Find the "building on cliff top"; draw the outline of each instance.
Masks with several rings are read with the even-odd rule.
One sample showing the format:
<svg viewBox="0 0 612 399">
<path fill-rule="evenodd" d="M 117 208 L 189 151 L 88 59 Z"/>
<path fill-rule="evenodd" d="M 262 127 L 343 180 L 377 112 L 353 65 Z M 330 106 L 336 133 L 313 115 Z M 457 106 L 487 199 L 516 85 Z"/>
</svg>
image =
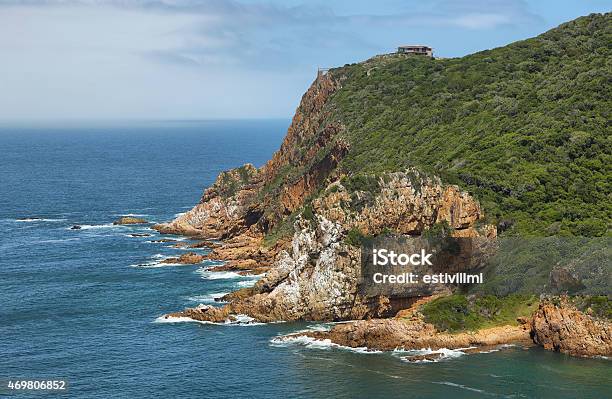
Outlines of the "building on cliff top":
<svg viewBox="0 0 612 399">
<path fill-rule="evenodd" d="M 396 51 L 400 54 L 411 54 L 422 55 L 426 56 L 433 57 L 433 49 L 430 47 L 423 45 L 404 45 L 398 47 L 398 51 Z"/>
</svg>

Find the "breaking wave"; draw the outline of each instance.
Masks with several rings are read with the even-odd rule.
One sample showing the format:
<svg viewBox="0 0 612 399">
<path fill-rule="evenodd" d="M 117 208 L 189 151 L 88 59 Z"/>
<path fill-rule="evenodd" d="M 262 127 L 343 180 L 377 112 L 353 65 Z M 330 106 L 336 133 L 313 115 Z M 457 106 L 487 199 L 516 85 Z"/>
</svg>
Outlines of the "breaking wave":
<svg viewBox="0 0 612 399">
<path fill-rule="evenodd" d="M 250 326 L 263 325 L 266 323 L 257 322 L 251 317 L 241 314 L 237 314 L 239 315 L 234 315 L 235 320 L 227 320 L 223 323 L 217 322 L 203 321 L 197 320 L 187 317 L 183 317 L 161 316 L 157 318 L 152 322 L 157 323 L 195 323 L 212 325 L 227 326 Z"/>
<path fill-rule="evenodd" d="M 286 347 L 294 345 L 299 345 L 307 348 L 323 350 L 338 349 L 364 354 L 379 354 L 383 351 L 371 350 L 365 347 L 350 347 L 341 345 L 334 343 L 329 339 L 324 339 L 322 340 L 302 335 L 297 336 L 279 336 L 275 337 L 270 340 L 270 345 L 276 347 Z"/>
<path fill-rule="evenodd" d="M 111 223 L 107 223 L 107 224 L 94 225 L 84 224 L 76 224 L 81 227 L 80 228 L 79 230 L 101 229 L 120 228 L 127 228 L 123 225 L 115 225 Z M 69 230 L 72 230 L 72 227 L 68 227 L 65 229 Z"/>
<path fill-rule="evenodd" d="M 251 277 L 247 276 L 244 276 L 236 272 L 228 271 L 212 271 L 205 268 L 201 268 L 197 270 L 196 269 L 196 273 L 200 274 L 202 279 L 208 280 L 227 279 L 247 279 Z"/>
<path fill-rule="evenodd" d="M 132 267 L 145 268 L 158 268 L 162 267 L 181 266 L 185 266 L 184 264 L 174 263 L 163 263 L 164 260 L 171 257 L 159 253 L 151 256 L 152 261 L 136 264 L 129 265 Z"/>
<path fill-rule="evenodd" d="M 492 394 L 486 391 L 480 389 L 474 388 L 460 384 L 455 383 L 447 381 L 434 381 L 433 384 L 445 385 L 462 389 L 474 392 L 476 392 L 488 395 L 492 395 Z"/>
<path fill-rule="evenodd" d="M 425 348 L 418 350 L 409 350 L 397 349 L 393 351 L 393 355 L 399 357 L 400 360 L 411 363 L 435 363 L 444 360 L 454 359 L 462 356 L 466 354 L 464 351 L 469 349 L 473 349 L 477 347 L 468 347 L 466 348 L 451 349 L 443 348 L 433 350 L 430 348 Z M 424 359 L 413 360 L 414 357 L 421 356 L 426 355 L 439 355 L 435 357 Z"/>
<path fill-rule="evenodd" d="M 252 278 L 252 276 L 250 280 L 241 281 L 236 283 L 236 286 L 243 288 L 252 287 L 255 285 L 258 280 L 258 278 Z M 246 276 L 241 276 L 244 277 L 248 277 Z"/>
<path fill-rule="evenodd" d="M 213 293 L 202 295 L 193 296 L 188 298 L 188 300 L 195 302 L 203 303 L 207 304 L 222 303 L 226 303 L 222 301 L 217 301 L 215 300 L 221 298 L 224 296 L 228 294 L 229 293 L 223 292 L 219 292 L 221 293 Z"/>
<path fill-rule="evenodd" d="M 64 239 L 54 239 L 35 241 L 31 243 L 35 243 L 38 244 L 49 243 L 58 243 L 72 241 L 77 241 L 81 239 L 79 238 L 68 238 Z"/>
<path fill-rule="evenodd" d="M 68 219 L 62 218 L 44 218 L 32 217 L 30 218 L 18 218 L 13 221 L 18 222 L 58 222 L 65 221 Z"/>
</svg>

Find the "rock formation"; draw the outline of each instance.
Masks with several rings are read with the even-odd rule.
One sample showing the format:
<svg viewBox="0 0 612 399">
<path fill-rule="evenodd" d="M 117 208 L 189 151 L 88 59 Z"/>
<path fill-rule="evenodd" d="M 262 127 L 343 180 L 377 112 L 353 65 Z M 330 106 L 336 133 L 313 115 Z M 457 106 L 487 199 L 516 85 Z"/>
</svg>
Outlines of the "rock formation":
<svg viewBox="0 0 612 399">
<path fill-rule="evenodd" d="M 382 350 L 389 351 L 397 349 L 411 350 L 429 348 L 434 350 L 443 348 L 450 349 L 467 348 L 475 346 L 492 346 L 511 343 L 526 345 L 531 345 L 528 326 L 503 326 L 488 328 L 473 332 L 466 332 L 454 334 L 439 332 L 432 325 L 419 320 L 405 320 L 393 318 L 385 319 L 364 320 L 335 325 L 330 331 L 316 331 L 304 333 L 303 335 L 320 340 L 328 339 L 339 345 L 350 347 L 366 347 L 373 350 Z"/>
<path fill-rule="evenodd" d="M 364 73 L 361 66 L 332 70 L 319 76 L 303 96 L 281 147 L 263 167 L 257 168 L 250 164 L 221 173 L 213 185 L 206 189 L 199 203 L 192 209 L 170 222 L 152 226 L 162 233 L 188 235 L 198 239 L 222 241 L 222 246 L 212 246 L 205 259 L 225 261 L 214 270 L 266 273 L 255 285 L 224 296 L 224 307 L 203 306 L 174 313 L 167 317 L 188 317 L 200 321 L 223 322 L 232 321 L 239 315 L 247 315 L 258 321 L 324 320 L 333 321 L 356 319 L 361 321 L 338 325 L 328 333 L 311 333 L 313 339 L 330 339 L 343 345 L 380 348 L 429 346 L 449 348 L 493 344 L 525 339 L 528 329 L 525 324 L 479 333 L 451 334 L 435 331 L 423 319 L 390 318 L 424 296 L 450 293 L 455 286 L 440 284 L 420 286 L 396 295 L 374 295 L 360 291 L 361 253 L 355 239 L 388 233 L 407 236 L 418 236 L 446 225 L 452 237 L 495 239 L 497 228 L 489 224 L 479 202 L 469 192 L 483 193 L 487 202 L 503 198 L 495 204 L 510 210 L 524 193 L 545 189 L 535 177 L 520 184 L 498 178 L 508 173 L 475 168 L 470 145 L 465 139 L 474 133 L 486 138 L 479 151 L 498 161 L 500 157 L 508 157 L 504 166 L 517 180 L 523 173 L 515 165 L 527 165 L 522 153 L 486 152 L 486 148 L 514 148 L 496 140 L 507 132 L 503 130 L 517 119 L 515 114 L 494 110 L 507 121 L 477 132 L 459 123 L 469 119 L 460 117 L 478 111 L 488 118 L 493 111 L 475 108 L 473 103 L 450 100 L 456 86 L 428 98 L 443 101 L 455 110 L 448 117 L 439 114 L 439 102 L 430 103 L 426 119 L 412 119 L 421 103 L 411 95 L 429 90 L 431 80 L 419 83 L 416 76 L 387 82 L 377 77 L 386 63 L 395 66 L 387 74 L 406 69 L 392 55 L 365 62 L 380 64 Z M 566 324 L 573 331 L 560 333 L 562 324 L 553 323 L 557 310 L 541 308 L 533 323 L 534 341 L 552 348 L 573 348 L 567 353 L 579 353 L 570 343 L 582 330 L 596 333 L 599 323 L 573 315 Z M 429 140 L 409 128 L 421 123 L 438 127 L 453 139 L 443 157 L 415 168 L 415 153 L 432 151 L 421 144 Z M 578 264 L 555 268 L 550 276 L 550 285 L 560 292 L 580 289 L 584 269 Z M 446 171 L 471 192 L 443 181 L 422 170 Z M 462 272 L 477 268 L 478 264 L 467 262 L 443 265 L 441 272 Z M 432 70 L 430 77 L 449 79 L 444 64 L 440 63 L 433 69 L 425 66 L 411 69 Z M 531 208 L 518 213 L 523 223 L 532 227 Z M 478 85 L 477 91 L 488 90 L 487 94 L 497 102 L 499 89 Z M 379 150 L 376 145 L 410 143 L 410 151 L 394 147 Z M 379 106 L 383 117 L 364 117 Z M 548 158 L 532 164 L 547 171 Z M 499 226 L 511 229 L 514 222 L 501 220 Z M 342 86 L 357 86 L 347 92 Z M 377 98 L 377 104 L 369 104 L 370 98 Z M 339 112 L 344 103 L 352 105 Z M 526 136 L 524 141 L 529 144 L 533 138 Z M 397 103 L 396 98 L 412 99 Z M 394 158 L 385 164 L 386 156 Z"/>
<path fill-rule="evenodd" d="M 304 95 L 294 117 L 279 151 L 260 170 L 249 164 L 220 174 L 213 185 L 206 189 L 199 204 L 170 223 L 164 223 L 153 226 L 162 233 L 190 235 L 202 237 L 206 239 L 225 239 L 246 233 L 253 238 L 260 238 L 287 215 L 300 207 L 307 196 L 317 190 L 337 165 L 345 150 L 345 144 L 338 142 L 337 133 L 343 128 L 335 122 L 325 123 L 330 114 L 326 106 L 329 97 L 340 87 L 340 78 L 336 79 L 329 74 L 318 78 Z M 320 159 L 313 160 L 314 154 L 323 149 L 328 149 L 327 154 Z"/>
<path fill-rule="evenodd" d="M 377 234 L 390 227 L 403 234 L 416 234 L 437 223 L 445 222 L 454 229 L 456 236 L 494 236 L 495 230 L 488 226 L 476 228 L 476 222 L 483 217 L 480 207 L 471 197 L 452 186 L 445 186 L 437 179 L 426 177 L 413 170 L 385 175 L 379 179 L 379 192 L 364 205 L 358 196 L 350 195 L 340 181 L 331 182 L 324 195 L 313 202 L 312 218 L 298 217 L 294 225 L 294 235 L 289 245 L 275 251 L 263 247 L 260 239 L 244 234 L 228 239 L 225 245 L 215 249 L 207 256 L 211 259 L 224 259 L 235 269 L 252 269 L 261 264 L 266 265 L 271 254 L 276 256 L 269 271 L 249 292 L 252 296 L 240 295 L 221 311 L 210 310 L 184 313 L 201 320 L 225 318 L 227 313 L 246 314 L 261 321 L 310 319 L 308 320 L 335 320 L 358 319 L 393 315 L 398 309 L 393 298 L 364 296 L 358 291 L 361 257 L 360 249 L 346 242 L 347 231 L 357 229 L 367 234 Z M 450 291 L 443 285 L 433 285 L 409 293 L 408 297 L 417 298 L 424 295 Z M 360 200 L 360 208 L 354 205 Z"/>
<path fill-rule="evenodd" d="M 196 264 L 201 262 L 206 259 L 206 255 L 201 255 L 193 252 L 189 252 L 176 257 L 168 258 L 161 261 L 161 263 L 172 264 Z"/>
<path fill-rule="evenodd" d="M 608 320 L 595 318 L 577 310 L 564 296 L 563 297 L 556 303 L 547 299 L 541 303 L 531 322 L 531 335 L 535 343 L 541 345 L 546 349 L 578 356 L 588 357 L 597 356 L 612 356 L 612 323 Z"/>
<path fill-rule="evenodd" d="M 144 224 L 148 223 L 148 221 L 144 219 L 136 217 L 128 216 L 124 216 L 113 222 L 114 225 L 123 225 L 140 224 Z"/>
</svg>

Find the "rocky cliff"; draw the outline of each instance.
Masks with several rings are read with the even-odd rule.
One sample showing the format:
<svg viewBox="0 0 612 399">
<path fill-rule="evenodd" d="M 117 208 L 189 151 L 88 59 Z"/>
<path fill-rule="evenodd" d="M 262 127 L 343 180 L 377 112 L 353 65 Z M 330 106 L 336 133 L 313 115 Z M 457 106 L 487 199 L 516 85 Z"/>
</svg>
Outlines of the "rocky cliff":
<svg viewBox="0 0 612 399">
<path fill-rule="evenodd" d="M 597 319 L 580 311 L 565 298 L 563 297 L 555 302 L 547 300 L 541 303 L 531 322 L 531 335 L 535 343 L 541 345 L 546 349 L 581 357 L 604 356 L 612 356 L 612 323 L 605 319 Z"/>
<path fill-rule="evenodd" d="M 444 226 L 452 237 L 495 239 L 499 229 L 515 233 L 605 234 L 609 203 L 602 177 L 606 156 L 605 102 L 598 85 L 570 97 L 580 102 L 575 109 L 563 101 L 548 101 L 552 94 L 545 91 L 552 76 L 559 88 L 566 88 L 565 76 L 591 76 L 610 77 L 600 61 L 609 51 L 610 14 L 585 17 L 528 41 L 454 60 L 438 60 L 390 55 L 335 69 L 317 77 L 302 99 L 280 148 L 261 169 L 248 164 L 221 174 L 195 207 L 171 222 L 153 226 L 161 232 L 224 241 L 206 257 L 227 261 L 214 269 L 266 272 L 256 285 L 224 297 L 230 303 L 222 307 L 202 306 L 173 314 L 204 321 L 225 321 L 242 313 L 260 321 L 367 319 L 392 316 L 424 296 L 450 293 L 457 287 L 446 284 L 423 285 L 393 296 L 364 294 L 359 288 L 361 261 L 359 239 L 390 233 L 415 237 Z M 593 116 L 559 122 L 563 115 L 574 115 L 585 107 L 588 103 Z M 551 281 L 560 290 L 571 280 L 559 270 Z M 437 271 L 467 271 L 479 266 L 468 262 Z M 542 119 L 547 115 L 560 115 L 556 120 Z"/>
<path fill-rule="evenodd" d="M 304 95 L 280 148 L 264 166 L 258 169 L 249 164 L 220 174 L 214 184 L 205 191 L 199 204 L 173 221 L 154 226 L 159 232 L 225 239 L 247 233 L 253 236 L 262 236 L 303 204 L 307 197 L 319 188 L 325 180 L 335 169 L 346 150 L 346 145 L 336 135 L 343 127 L 336 121 L 331 121 L 328 101 L 330 97 L 340 86 L 341 78 L 334 78 L 332 74 L 319 76 Z"/>
<path fill-rule="evenodd" d="M 439 179 L 427 177 L 414 170 L 381 175 L 375 182 L 377 186 L 375 193 L 358 190 L 350 193 L 340 179 L 329 184 L 321 196 L 314 200 L 309 211 L 298 215 L 294 223 L 294 233 L 290 242 L 278 248 L 271 269 L 247 294 L 226 297 L 233 302 L 221 309 L 207 308 L 185 311 L 174 316 L 188 316 L 199 320 L 218 321 L 226 319 L 229 314 L 245 314 L 261 321 L 309 319 L 314 320 L 339 320 L 391 316 L 405 305 L 422 296 L 451 291 L 445 284 L 422 285 L 405 293 L 405 297 L 365 296 L 358 291 L 361 262 L 361 253 L 358 246 L 346 240 L 350 231 L 358 231 L 364 235 L 376 235 L 390 228 L 397 234 L 419 234 L 433 225 L 444 223 L 451 227 L 454 235 L 460 237 L 495 236 L 495 228 L 489 225 L 475 226 L 483 217 L 481 207 L 474 199 L 454 186 L 444 186 Z M 216 257 L 225 252 L 215 250 Z"/>
</svg>

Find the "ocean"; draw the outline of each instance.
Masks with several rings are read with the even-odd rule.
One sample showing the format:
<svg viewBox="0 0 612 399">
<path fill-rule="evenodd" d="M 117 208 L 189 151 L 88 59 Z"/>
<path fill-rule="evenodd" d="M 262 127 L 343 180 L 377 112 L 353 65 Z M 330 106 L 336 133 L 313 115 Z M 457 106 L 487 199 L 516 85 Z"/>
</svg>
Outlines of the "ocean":
<svg viewBox="0 0 612 399">
<path fill-rule="evenodd" d="M 256 120 L 248 121 L 190 121 L 16 125 L 0 126 L 0 275 L 0 381 L 36 379 L 69 381 L 64 393 L 15 393 L 15 397 L 53 396 L 83 398 L 99 397 L 298 398 L 459 398 L 490 397 L 525 398 L 608 398 L 612 391 L 610 360 L 574 358 L 534 348 L 509 347 L 495 352 L 474 354 L 449 351 L 443 360 L 433 363 L 404 363 L 401 353 L 367 353 L 308 342 L 278 342 L 274 337 L 302 329 L 327 327 L 318 323 L 233 324 L 220 325 L 185 322 L 170 323 L 158 322 L 162 314 L 212 302 L 213 297 L 254 283 L 253 278 L 228 273 L 213 275 L 199 266 L 163 266 L 159 260 L 184 253 L 169 243 L 150 242 L 161 237 L 146 226 L 115 226 L 111 223 L 122 215 L 139 215 L 152 222 L 166 221 L 197 204 L 204 188 L 211 184 L 219 172 L 249 162 L 261 166 L 280 145 L 289 120 Z M 80 230 L 69 229 L 74 225 L 83 226 Z"/>
</svg>

